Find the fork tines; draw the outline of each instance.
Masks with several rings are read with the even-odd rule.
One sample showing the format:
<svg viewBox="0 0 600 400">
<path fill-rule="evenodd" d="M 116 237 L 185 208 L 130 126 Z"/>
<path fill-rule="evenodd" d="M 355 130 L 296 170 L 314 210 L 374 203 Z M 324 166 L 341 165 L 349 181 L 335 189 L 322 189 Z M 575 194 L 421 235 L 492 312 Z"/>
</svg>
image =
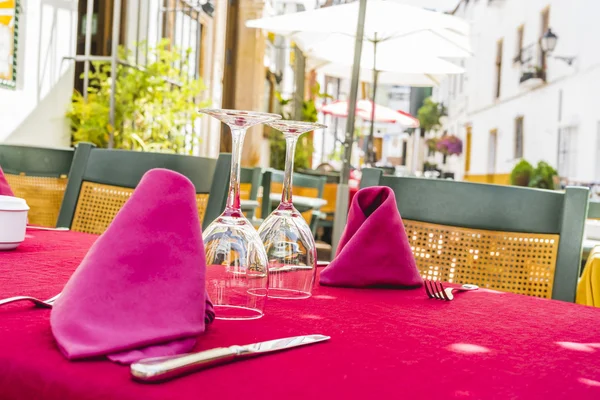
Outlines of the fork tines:
<svg viewBox="0 0 600 400">
<path fill-rule="evenodd" d="M 429 298 L 442 300 L 449 301 L 451 300 L 446 293 L 441 282 L 432 280 L 425 278 L 424 280 L 424 284 L 427 295 Z"/>
</svg>

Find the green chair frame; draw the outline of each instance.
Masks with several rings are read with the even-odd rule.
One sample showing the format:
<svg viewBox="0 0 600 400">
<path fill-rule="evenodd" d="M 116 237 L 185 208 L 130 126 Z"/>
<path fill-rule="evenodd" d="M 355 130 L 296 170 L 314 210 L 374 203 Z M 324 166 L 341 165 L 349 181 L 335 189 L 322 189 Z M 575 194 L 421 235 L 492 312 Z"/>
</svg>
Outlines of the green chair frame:
<svg viewBox="0 0 600 400">
<path fill-rule="evenodd" d="M 66 186 L 71 164 L 74 156 L 74 148 L 46 148 L 29 146 L 1 144 L 0 149 L 0 166 L 8 176 L 14 179 L 12 183 L 15 195 L 25 198 L 31 208 L 28 220 L 33 223 L 50 227 L 55 227 Z"/>
<path fill-rule="evenodd" d="M 558 248 L 552 298 L 574 303 L 577 283 L 579 276 L 582 244 L 588 205 L 589 189 L 584 187 L 567 187 L 564 192 L 538 189 L 421 178 L 386 176 L 379 169 L 365 169 L 362 174 L 361 187 L 378 186 L 387 186 L 393 189 L 396 197 L 398 208 L 403 218 L 422 222 L 475 229 L 540 234 L 558 234 L 560 238 Z"/>
<path fill-rule="evenodd" d="M 340 176 L 340 172 L 327 172 L 312 170 L 301 170 L 301 173 L 307 175 L 317 177 L 321 177 L 325 178 L 325 184 L 332 183 L 339 184 Z M 322 211 L 316 212 L 318 217 L 317 222 L 317 228 L 322 227 L 328 228 L 333 226 L 333 220 L 327 220 L 327 218 L 333 216 L 334 213 L 330 213 L 328 214 Z"/>
<path fill-rule="evenodd" d="M 263 172 L 261 167 L 257 167 L 253 168 L 241 168 L 240 179 L 240 184 L 251 183 L 251 188 L 249 200 L 257 201 L 258 197 L 259 190 L 261 185 Z M 248 219 L 252 220 L 254 218 L 255 210 L 245 212 Z"/>
<path fill-rule="evenodd" d="M 271 182 L 283 183 L 284 179 L 284 171 L 269 169 L 262 174 L 262 187 L 263 189 L 261 211 L 261 218 L 266 218 L 273 210 L 270 199 L 271 189 Z M 307 175 L 298 173 L 294 173 L 292 178 L 294 186 L 317 189 L 317 195 L 320 199 L 323 195 L 323 192 L 326 181 L 326 177 Z M 310 227 L 313 234 L 315 236 L 318 220 L 318 213 L 314 212 L 311 220 Z M 310 210 L 296 206 L 299 212 L 304 212 Z"/>
<path fill-rule="evenodd" d="M 589 204 L 587 218 L 590 219 L 600 219 L 600 202 L 591 200 L 590 199 Z"/>
<path fill-rule="evenodd" d="M 24 173 L 29 176 L 46 177 L 55 177 L 68 176 L 74 155 L 74 149 L 70 148 L 45 148 L 28 146 L 0 144 L 0 165 L 5 173 L 17 175 Z"/>
<path fill-rule="evenodd" d="M 77 146 L 70 171 L 70 177 L 58 220 L 58 227 L 71 227 L 81 188 L 84 181 L 130 188 L 135 188 L 145 173 L 149 170 L 156 168 L 165 168 L 181 173 L 190 179 L 194 185 L 197 193 L 209 193 L 207 206 L 202 223 L 204 229 L 222 212 L 226 199 L 231 161 L 231 153 L 221 153 L 218 159 L 182 155 L 93 148 L 92 144 L 82 143 Z"/>
</svg>

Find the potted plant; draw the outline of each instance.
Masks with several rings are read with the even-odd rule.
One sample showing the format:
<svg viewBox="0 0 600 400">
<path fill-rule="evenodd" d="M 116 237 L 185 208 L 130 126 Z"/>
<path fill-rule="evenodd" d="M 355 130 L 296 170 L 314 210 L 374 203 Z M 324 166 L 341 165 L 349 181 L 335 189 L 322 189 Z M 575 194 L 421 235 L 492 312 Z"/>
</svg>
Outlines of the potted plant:
<svg viewBox="0 0 600 400">
<path fill-rule="evenodd" d="M 439 171 L 437 167 L 437 164 L 426 161 L 425 162 L 423 167 L 423 171 Z"/>
<path fill-rule="evenodd" d="M 552 190 L 556 189 L 558 177 L 558 173 L 554 168 L 544 161 L 540 161 L 532 172 L 531 179 L 529 183 L 529 187 L 532 187 Z"/>
<path fill-rule="evenodd" d="M 543 68 L 537 65 L 535 66 L 530 66 L 521 74 L 520 81 L 519 79 L 520 84 L 526 84 L 526 86 L 533 86 L 531 87 L 537 86 L 545 82 L 545 72 Z"/>
<path fill-rule="evenodd" d="M 439 140 L 439 138 L 435 137 L 433 137 L 426 140 L 426 145 L 428 149 L 428 155 L 431 156 L 437 151 L 437 144 Z"/>
<path fill-rule="evenodd" d="M 529 186 L 529 185 L 533 171 L 533 167 L 530 163 L 525 160 L 521 160 L 513 169 L 510 176 L 510 181 L 511 185 L 518 186 Z"/>
<path fill-rule="evenodd" d="M 454 135 L 443 135 L 437 142 L 436 147 L 439 152 L 443 154 L 444 158 L 442 159 L 445 165 L 447 156 L 458 155 L 462 154 L 463 145 L 461 139 Z"/>
<path fill-rule="evenodd" d="M 442 107 L 440 107 L 440 104 L 434 101 L 429 97 L 424 100 L 423 105 L 419 109 L 417 113 L 417 117 L 419 121 L 421 129 L 426 132 L 439 128 L 441 126 L 440 119 L 442 115 Z"/>
<path fill-rule="evenodd" d="M 93 67 L 89 74 L 90 83 L 87 99 L 78 91 L 73 94 L 71 107 L 66 115 L 70 121 L 73 144 L 84 141 L 93 143 L 99 147 L 107 147 L 110 133 L 114 134 L 114 148 L 133 150 L 181 153 L 192 153 L 194 144 L 198 139 L 196 134 L 195 123 L 198 117 L 196 109 L 210 105 L 209 101 L 194 102 L 200 97 L 205 88 L 201 79 L 189 78 L 188 52 L 182 52 L 170 44 L 169 40 L 163 39 L 155 48 L 148 48 L 148 63 L 143 70 L 130 66 L 136 64 L 130 52 L 123 47 L 119 47 L 119 59 L 128 61 L 129 65 L 119 64 L 116 71 L 112 72 L 110 62 L 92 62 Z M 111 79 L 116 78 L 116 90 L 115 123 L 113 127 L 110 123 L 109 110 Z M 138 46 L 144 47 L 143 43 Z"/>
</svg>

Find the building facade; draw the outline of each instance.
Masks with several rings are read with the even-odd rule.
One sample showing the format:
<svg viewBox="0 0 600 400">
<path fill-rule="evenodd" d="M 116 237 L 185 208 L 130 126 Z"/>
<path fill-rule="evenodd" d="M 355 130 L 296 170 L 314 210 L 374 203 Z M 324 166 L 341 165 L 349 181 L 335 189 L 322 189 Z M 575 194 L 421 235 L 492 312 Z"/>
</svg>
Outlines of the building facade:
<svg viewBox="0 0 600 400">
<path fill-rule="evenodd" d="M 511 170 L 519 160 L 524 159 L 534 164 L 543 160 L 554 166 L 562 178 L 570 182 L 592 182 L 600 179 L 600 100 L 597 95 L 600 88 L 600 55 L 595 47 L 600 37 L 600 27 L 596 17 L 600 12 L 600 2 L 589 0 L 574 0 L 567 2 L 559 0 L 462 0 L 453 13 L 470 21 L 473 57 L 463 61 L 466 71 L 463 76 L 450 77 L 434 90 L 434 98 L 446 107 L 448 114 L 441 129 L 463 138 L 463 157 L 453 161 L 453 169 L 457 176 L 471 181 L 497 183 L 508 183 Z M 553 52 L 544 52 L 539 39 L 550 29 L 558 36 L 556 47 Z"/>
<path fill-rule="evenodd" d="M 49 0 L 45 1 L 16 1 L 18 12 L 18 32 L 16 57 L 16 86 L 11 88 L 0 86 L 0 142 L 51 147 L 65 147 L 71 144 L 70 124 L 65 115 L 70 106 L 73 89 L 82 91 L 83 62 L 74 59 L 84 55 L 87 0 Z M 163 38 L 168 38 L 177 46 L 190 50 L 191 69 L 196 77 L 202 78 L 206 87 L 202 98 L 211 100 L 212 107 L 220 107 L 222 99 L 222 84 L 225 54 L 225 33 L 227 10 L 227 1 L 176 0 L 121 0 L 119 43 L 132 51 L 135 55 L 134 67 L 144 67 L 145 61 L 143 51 L 136 51 L 137 43 L 146 42 L 151 48 Z M 93 0 L 91 56 L 109 56 L 111 52 L 113 0 Z M 196 154 L 216 157 L 219 151 L 220 123 L 211 118 L 202 118 L 198 127 L 200 140 L 194 150 Z"/>
</svg>

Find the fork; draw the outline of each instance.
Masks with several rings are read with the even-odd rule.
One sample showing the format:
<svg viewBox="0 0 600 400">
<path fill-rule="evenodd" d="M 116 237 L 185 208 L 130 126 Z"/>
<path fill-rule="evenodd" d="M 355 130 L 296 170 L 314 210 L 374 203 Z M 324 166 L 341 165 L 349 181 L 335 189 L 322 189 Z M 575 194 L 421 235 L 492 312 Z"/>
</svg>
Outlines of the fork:
<svg viewBox="0 0 600 400">
<path fill-rule="evenodd" d="M 465 284 L 457 288 L 444 288 L 441 282 L 432 280 L 424 279 L 426 293 L 429 298 L 447 301 L 452 301 L 454 298 L 453 294 L 453 290 L 460 291 L 470 291 L 477 290 L 479 286 L 470 284 Z"/>
<path fill-rule="evenodd" d="M 55 301 L 60 297 L 60 292 L 59 294 L 49 299 L 45 300 L 40 300 L 34 297 L 28 296 L 18 296 L 7 298 L 0 300 L 0 306 L 14 302 L 27 300 L 33 302 L 37 307 L 48 308 L 52 308 Z"/>
</svg>

